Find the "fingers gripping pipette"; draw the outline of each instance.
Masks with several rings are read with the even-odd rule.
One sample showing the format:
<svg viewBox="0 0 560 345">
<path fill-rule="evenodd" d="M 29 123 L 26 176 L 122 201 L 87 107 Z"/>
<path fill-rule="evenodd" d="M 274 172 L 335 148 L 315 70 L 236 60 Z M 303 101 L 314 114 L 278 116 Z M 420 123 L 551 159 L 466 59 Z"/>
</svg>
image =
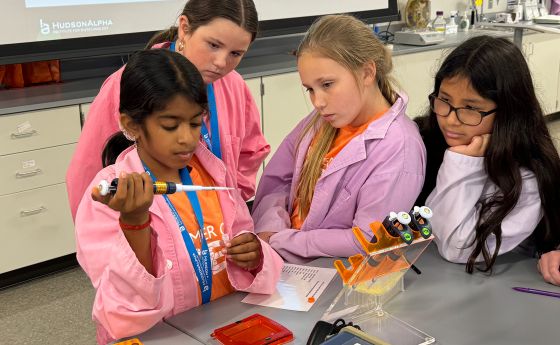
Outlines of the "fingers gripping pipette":
<svg viewBox="0 0 560 345">
<path fill-rule="evenodd" d="M 185 185 L 172 182 L 158 181 L 154 181 L 153 186 L 154 194 L 172 194 L 177 192 L 200 191 L 223 190 L 230 190 L 235 188 L 227 187 L 206 186 L 192 185 Z M 109 194 L 113 194 L 116 192 L 118 184 L 118 178 L 114 178 L 110 183 L 106 180 L 101 180 L 98 185 L 98 189 L 101 196 L 105 196 Z"/>
</svg>

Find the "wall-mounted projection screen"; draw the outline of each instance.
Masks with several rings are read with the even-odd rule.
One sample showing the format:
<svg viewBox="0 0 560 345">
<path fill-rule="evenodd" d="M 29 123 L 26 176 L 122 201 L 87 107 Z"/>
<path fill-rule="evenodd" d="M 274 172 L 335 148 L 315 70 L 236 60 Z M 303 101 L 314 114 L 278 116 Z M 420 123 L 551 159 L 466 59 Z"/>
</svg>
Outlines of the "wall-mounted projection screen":
<svg viewBox="0 0 560 345">
<path fill-rule="evenodd" d="M 154 33 L 173 25 L 187 0 L 2 0 L 0 15 L 0 63 L 12 63 L 5 60 L 19 60 L 27 61 L 51 58 L 66 58 L 97 55 L 117 54 L 141 48 Z M 364 19 L 396 17 L 398 12 L 395 0 L 255 0 L 263 34 L 266 36 L 306 28 L 316 16 L 333 13 L 353 13 Z"/>
</svg>

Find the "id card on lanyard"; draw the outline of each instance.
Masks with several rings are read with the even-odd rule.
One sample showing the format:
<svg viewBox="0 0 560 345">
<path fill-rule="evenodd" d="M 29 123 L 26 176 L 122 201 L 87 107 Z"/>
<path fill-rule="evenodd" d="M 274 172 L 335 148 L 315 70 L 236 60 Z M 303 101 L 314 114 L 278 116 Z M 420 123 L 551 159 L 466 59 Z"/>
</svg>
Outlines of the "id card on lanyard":
<svg viewBox="0 0 560 345">
<path fill-rule="evenodd" d="M 195 191 L 190 192 L 186 192 L 188 198 L 194 211 L 197 222 L 199 226 L 199 236 L 201 243 L 201 249 L 199 254 L 191 237 L 190 234 L 168 196 L 164 194 L 163 196 L 175 219 L 179 227 L 181 234 L 195 271 L 198 281 L 202 298 L 202 304 L 208 303 L 211 299 L 212 285 L 212 265 L 211 254 L 206 240 L 204 236 L 204 223 L 203 216 L 199 200 Z M 187 168 L 180 169 L 180 175 L 182 183 L 186 185 L 192 185 L 193 183 Z M 156 179 L 148 167 L 144 163 L 144 169 L 155 182 Z"/>
<path fill-rule="evenodd" d="M 222 159 L 220 138 L 217 107 L 215 96 L 214 89 L 212 84 L 207 84 L 207 93 L 209 110 L 210 122 L 210 128 L 211 132 L 209 132 L 205 122 L 202 122 L 201 135 L 207 147 L 218 159 Z M 175 42 L 172 42 L 168 50 L 175 51 Z"/>
</svg>

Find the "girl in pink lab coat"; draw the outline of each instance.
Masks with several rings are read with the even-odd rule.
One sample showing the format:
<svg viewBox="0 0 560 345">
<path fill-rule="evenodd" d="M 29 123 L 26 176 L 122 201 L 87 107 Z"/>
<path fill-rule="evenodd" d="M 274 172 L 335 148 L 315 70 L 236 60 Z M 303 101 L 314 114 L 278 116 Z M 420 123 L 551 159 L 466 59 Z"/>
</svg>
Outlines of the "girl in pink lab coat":
<svg viewBox="0 0 560 345">
<path fill-rule="evenodd" d="M 92 193 L 83 195 L 76 217 L 77 258 L 96 289 L 93 311 L 93 318 L 97 325 L 98 343 L 104 344 L 112 340 L 144 332 L 163 319 L 238 290 L 262 293 L 273 293 L 283 262 L 276 252 L 253 233 L 253 224 L 244 201 L 237 189 L 230 191 L 193 192 L 153 196 L 152 179 L 186 184 L 232 186 L 236 180 L 226 167 L 199 139 L 202 121 L 207 114 L 207 96 L 204 82 L 194 65 L 178 53 L 159 49 L 139 52 L 131 58 L 123 72 L 120 84 L 120 124 L 123 130 L 110 138 L 103 153 L 104 161 L 108 165 L 97 174 L 88 188 Z M 118 177 L 119 183 L 115 195 L 101 196 L 96 185 L 101 179 L 110 181 Z"/>
<path fill-rule="evenodd" d="M 199 70 L 208 89 L 209 94 L 213 92 L 215 101 L 210 97 L 210 115 L 203 125 L 204 141 L 214 154 L 224 162 L 228 170 L 234 172 L 234 185 L 240 189 L 242 197 L 247 200 L 254 196 L 256 173 L 270 150 L 261 130 L 259 112 L 247 86 L 240 75 L 234 71 L 257 34 L 258 20 L 256 9 L 252 0 L 188 0 L 178 20 L 178 27 L 174 27 L 162 33 L 153 39 L 150 45 L 157 43 L 153 48 L 167 49 L 178 52 L 191 61 Z M 101 153 L 106 140 L 115 132 L 119 130 L 119 101 L 121 68 L 110 76 L 105 82 L 90 108 L 83 130 L 66 176 L 66 180 L 71 212 L 74 218 L 78 204 L 92 179 L 101 168 Z"/>
</svg>

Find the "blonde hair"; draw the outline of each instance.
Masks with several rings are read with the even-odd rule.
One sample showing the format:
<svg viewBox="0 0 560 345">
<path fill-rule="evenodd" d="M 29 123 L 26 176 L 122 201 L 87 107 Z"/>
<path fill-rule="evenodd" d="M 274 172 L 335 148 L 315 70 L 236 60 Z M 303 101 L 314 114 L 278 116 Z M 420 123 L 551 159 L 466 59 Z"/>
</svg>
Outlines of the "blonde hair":
<svg viewBox="0 0 560 345">
<path fill-rule="evenodd" d="M 394 82 L 389 75 L 392 69 L 392 63 L 391 54 L 377 38 L 367 25 L 355 17 L 348 15 L 328 15 L 320 18 L 312 24 L 299 46 L 296 54 L 298 59 L 305 53 L 313 53 L 333 60 L 353 73 L 358 86 L 362 86 L 359 75 L 365 65 L 372 62 L 375 64 L 377 85 L 385 99 L 392 105 L 398 97 L 393 86 Z M 322 160 L 328 152 L 338 132 L 337 128 L 324 121 L 320 121 L 320 114 L 317 112 L 303 131 L 299 139 L 298 147 L 305 135 L 312 130 L 316 132 L 316 136 L 302 169 L 301 176 L 297 188 L 297 194 L 299 198 L 299 215 L 302 220 L 308 215 L 316 184 L 322 172 Z"/>
</svg>

